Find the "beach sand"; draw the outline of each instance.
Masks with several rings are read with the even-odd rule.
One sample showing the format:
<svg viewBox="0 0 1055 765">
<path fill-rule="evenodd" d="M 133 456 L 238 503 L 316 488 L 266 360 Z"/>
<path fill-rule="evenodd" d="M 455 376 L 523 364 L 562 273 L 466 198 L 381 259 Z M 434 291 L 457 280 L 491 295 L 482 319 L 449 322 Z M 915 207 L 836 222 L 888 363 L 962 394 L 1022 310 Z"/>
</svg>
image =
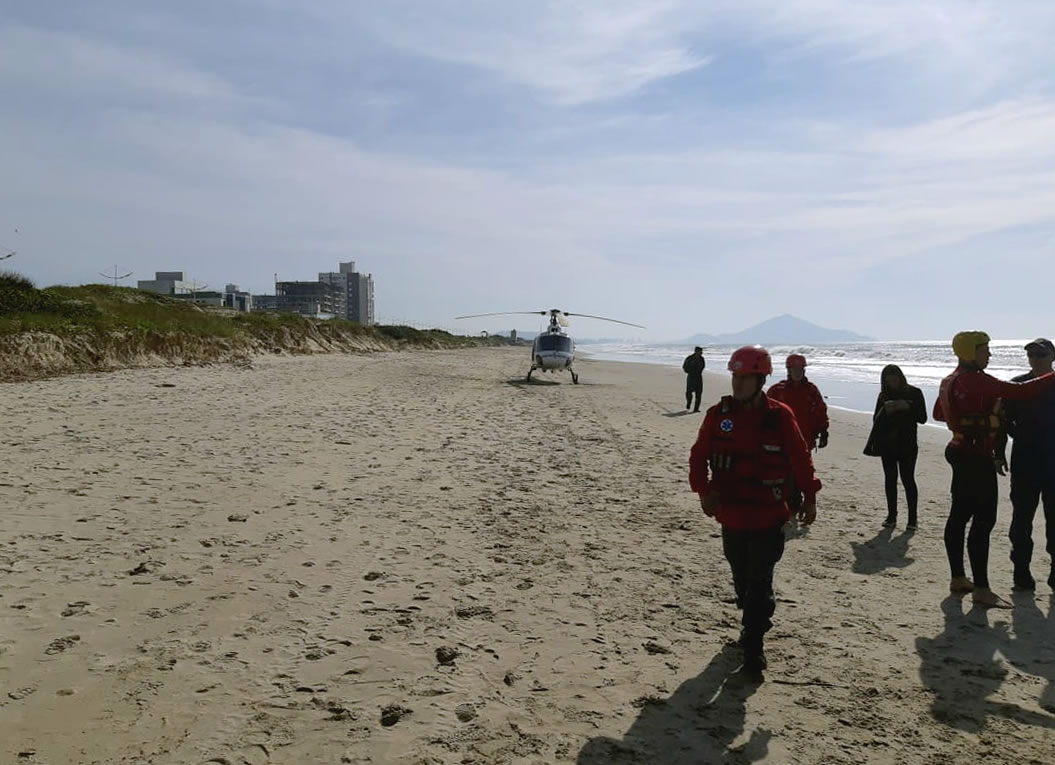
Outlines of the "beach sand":
<svg viewBox="0 0 1055 765">
<path fill-rule="evenodd" d="M 716 525 L 703 515 L 687 483 L 687 457 L 702 415 L 683 414 L 683 376 L 676 368 L 580 361 L 581 385 L 559 376 L 524 385 L 526 351 L 505 349 L 257 359 L 252 368 L 225 366 L 121 372 L 0 386 L 0 762 L 7 763 L 643 763 L 1049 763 L 1053 756 L 1055 697 L 1055 615 L 1044 581 L 1012 611 L 980 611 L 947 594 L 948 572 L 941 540 L 950 483 L 942 430 L 923 429 L 919 469 L 921 529 L 914 535 L 880 530 L 885 513 L 880 462 L 861 455 L 869 417 L 833 411 L 831 446 L 815 456 L 823 488 L 816 526 L 791 540 L 777 571 L 778 612 L 766 646 L 771 665 L 761 686 L 736 674 L 738 619 Z M 994 589 L 1010 596 L 1007 484 L 1002 478 L 1002 505 L 990 562 Z M 712 404 L 727 388 L 726 378 L 710 374 L 705 399 Z M 1048 573 L 1039 520 L 1034 574 Z"/>
</svg>

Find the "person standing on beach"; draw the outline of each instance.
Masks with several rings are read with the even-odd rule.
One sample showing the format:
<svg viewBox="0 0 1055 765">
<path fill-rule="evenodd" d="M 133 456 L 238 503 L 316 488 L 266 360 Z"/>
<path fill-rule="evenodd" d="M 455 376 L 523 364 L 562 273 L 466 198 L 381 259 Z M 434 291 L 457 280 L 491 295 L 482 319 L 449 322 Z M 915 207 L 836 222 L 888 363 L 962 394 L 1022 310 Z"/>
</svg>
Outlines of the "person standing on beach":
<svg viewBox="0 0 1055 765">
<path fill-rule="evenodd" d="M 909 385 L 900 367 L 892 364 L 886 366 L 881 372 L 881 390 L 877 398 L 872 428 L 864 454 L 881 456 L 885 480 L 885 489 L 888 513 L 882 527 L 895 528 L 897 520 L 897 484 L 899 471 L 905 491 L 908 510 L 907 531 L 915 531 L 918 526 L 918 491 L 914 475 L 918 453 L 917 426 L 927 422 L 927 409 L 923 394 L 919 388 Z"/>
<path fill-rule="evenodd" d="M 775 383 L 768 391 L 768 396 L 788 405 L 794 413 L 801 432 L 810 448 L 825 448 L 828 443 L 829 418 L 826 404 L 823 396 L 815 384 L 808 380 L 805 370 L 807 365 L 807 359 L 802 354 L 792 354 L 787 357 L 785 364 L 787 372 L 786 379 Z"/>
<path fill-rule="evenodd" d="M 772 626 L 771 618 L 775 611 L 773 580 L 775 565 L 781 559 L 785 542 L 783 526 L 790 516 L 785 491 L 789 473 L 806 494 L 798 515 L 804 526 L 814 522 L 816 515 L 815 497 L 821 486 L 814 473 L 810 451 L 790 408 L 763 393 L 764 380 L 773 372 L 769 353 L 760 346 L 746 346 L 733 353 L 727 367 L 732 373 L 732 394 L 708 409 L 690 454 L 690 487 L 699 497 L 704 514 L 720 522 L 724 555 L 730 564 L 737 605 L 743 611 L 740 643 L 744 652 L 744 670 L 757 675 L 767 667 L 764 651 L 764 635 Z"/>
<path fill-rule="evenodd" d="M 696 346 L 693 353 L 686 357 L 683 363 L 683 371 L 687 374 L 686 385 L 686 410 L 690 407 L 695 396 L 695 405 L 692 411 L 699 412 L 703 389 L 703 375 L 706 365 L 702 352 L 702 347 Z"/>
<path fill-rule="evenodd" d="M 945 528 L 944 539 L 951 572 L 950 590 L 955 593 L 973 592 L 973 602 L 981 605 L 1008 608 L 1012 606 L 991 590 L 988 575 L 989 538 L 996 521 L 998 498 L 997 472 L 1004 473 L 1002 457 L 994 452 L 1001 427 L 1001 398 L 1013 401 L 1029 401 L 1049 390 L 1055 382 L 1055 374 L 1047 374 L 1019 383 L 1003 381 L 984 372 L 991 357 L 988 334 L 980 331 L 963 331 L 954 336 L 952 347 L 959 361 L 957 369 L 942 381 L 933 414 L 935 420 L 945 422 L 953 435 L 944 453 L 952 469 L 950 514 Z M 972 525 L 966 541 L 974 582 L 966 577 L 963 556 L 967 523 Z"/>
<path fill-rule="evenodd" d="M 1005 401 L 1006 434 L 998 439 L 997 451 L 1001 468 L 1006 465 L 1006 440 L 1009 435 L 1013 440 L 1010 468 L 1010 496 L 1013 507 L 1013 515 L 1009 535 L 1012 547 L 1010 556 L 1013 564 L 1014 590 L 1035 590 L 1035 581 L 1030 571 L 1033 549 L 1032 530 L 1038 504 L 1043 500 L 1047 551 L 1052 558 L 1052 565 L 1046 582 L 1055 590 L 1055 389 L 1031 402 Z M 1052 372 L 1055 358 L 1055 345 L 1047 338 L 1038 338 L 1025 346 L 1031 372 L 1013 378 L 1013 382 L 1025 382 Z"/>
<path fill-rule="evenodd" d="M 787 375 L 786 379 L 771 386 L 767 393 L 770 398 L 780 401 L 790 407 L 795 416 L 798 426 L 810 449 L 827 447 L 828 441 L 829 418 L 825 401 L 817 386 L 807 379 L 805 371 L 807 364 L 806 358 L 800 354 L 792 354 L 787 357 L 785 364 Z M 787 495 L 790 507 L 794 515 L 802 504 L 803 498 L 802 492 L 792 483 L 788 488 Z"/>
</svg>

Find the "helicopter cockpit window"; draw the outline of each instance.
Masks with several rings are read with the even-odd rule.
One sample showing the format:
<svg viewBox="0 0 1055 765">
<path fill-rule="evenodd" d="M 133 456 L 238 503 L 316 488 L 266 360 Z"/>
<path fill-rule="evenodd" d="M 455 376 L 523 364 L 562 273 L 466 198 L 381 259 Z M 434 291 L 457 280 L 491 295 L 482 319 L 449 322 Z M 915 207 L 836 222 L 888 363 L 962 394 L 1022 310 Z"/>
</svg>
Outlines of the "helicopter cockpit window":
<svg viewBox="0 0 1055 765">
<path fill-rule="evenodd" d="M 538 349 L 541 351 L 553 351 L 571 353 L 571 339 L 563 336 L 543 336 L 539 338 L 539 344 Z"/>
</svg>

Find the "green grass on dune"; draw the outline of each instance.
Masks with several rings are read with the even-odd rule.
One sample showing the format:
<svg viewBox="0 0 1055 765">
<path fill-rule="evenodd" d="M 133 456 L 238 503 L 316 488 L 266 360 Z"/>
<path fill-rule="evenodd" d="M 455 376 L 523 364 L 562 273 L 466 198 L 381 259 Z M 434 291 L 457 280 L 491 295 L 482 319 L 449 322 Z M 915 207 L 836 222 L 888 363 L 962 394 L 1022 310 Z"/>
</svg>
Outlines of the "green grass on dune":
<svg viewBox="0 0 1055 765">
<path fill-rule="evenodd" d="M 170 336 L 176 334 L 205 338 L 229 338 L 248 337 L 269 339 L 281 334 L 318 335 L 328 338 L 360 336 L 391 344 L 427 347 L 449 347 L 499 345 L 508 342 L 507 338 L 458 336 L 438 329 L 420 330 L 412 327 L 387 325 L 367 326 L 344 320 L 315 320 L 294 315 L 269 312 L 240 313 L 201 305 L 138 289 L 95 284 L 73 287 L 57 286 L 38 290 L 30 280 L 17 274 L 0 272 L 0 336 L 37 331 L 63 336 L 90 334 L 151 335 Z"/>
</svg>

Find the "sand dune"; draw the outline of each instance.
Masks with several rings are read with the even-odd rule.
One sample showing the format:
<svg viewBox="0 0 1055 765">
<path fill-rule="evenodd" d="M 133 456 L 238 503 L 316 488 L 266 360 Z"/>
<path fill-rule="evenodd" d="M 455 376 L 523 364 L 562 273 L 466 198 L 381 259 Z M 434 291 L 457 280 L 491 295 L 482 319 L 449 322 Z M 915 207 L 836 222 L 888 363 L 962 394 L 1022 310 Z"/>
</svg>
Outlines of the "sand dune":
<svg viewBox="0 0 1055 765">
<path fill-rule="evenodd" d="M 736 674 L 738 622 L 715 525 L 701 514 L 687 484 L 687 454 L 701 419 L 681 412 L 683 377 L 677 370 L 633 364 L 582 363 L 580 386 L 560 377 L 524 385 L 523 351 L 480 350 L 257 359 L 252 366 L 131 371 L 0 386 L 4 458 L 0 463 L 0 763 L 584 763 L 974 763 L 1047 763 L 1055 740 L 1055 615 L 1045 584 L 1010 612 L 982 612 L 946 595 L 947 573 L 941 539 L 949 478 L 941 430 L 925 430 L 920 458 L 921 528 L 915 536 L 879 530 L 884 513 L 879 461 L 861 456 L 868 418 L 835 412 L 831 446 L 816 457 L 824 489 L 816 527 L 791 541 L 776 578 L 780 604 L 768 646 L 771 668 L 760 686 Z M 991 555 L 994 589 L 1009 593 L 1006 499 Z M 709 376 L 707 401 L 726 391 L 725 379 Z M 1048 565 L 1039 544 L 1035 574 Z"/>
</svg>

